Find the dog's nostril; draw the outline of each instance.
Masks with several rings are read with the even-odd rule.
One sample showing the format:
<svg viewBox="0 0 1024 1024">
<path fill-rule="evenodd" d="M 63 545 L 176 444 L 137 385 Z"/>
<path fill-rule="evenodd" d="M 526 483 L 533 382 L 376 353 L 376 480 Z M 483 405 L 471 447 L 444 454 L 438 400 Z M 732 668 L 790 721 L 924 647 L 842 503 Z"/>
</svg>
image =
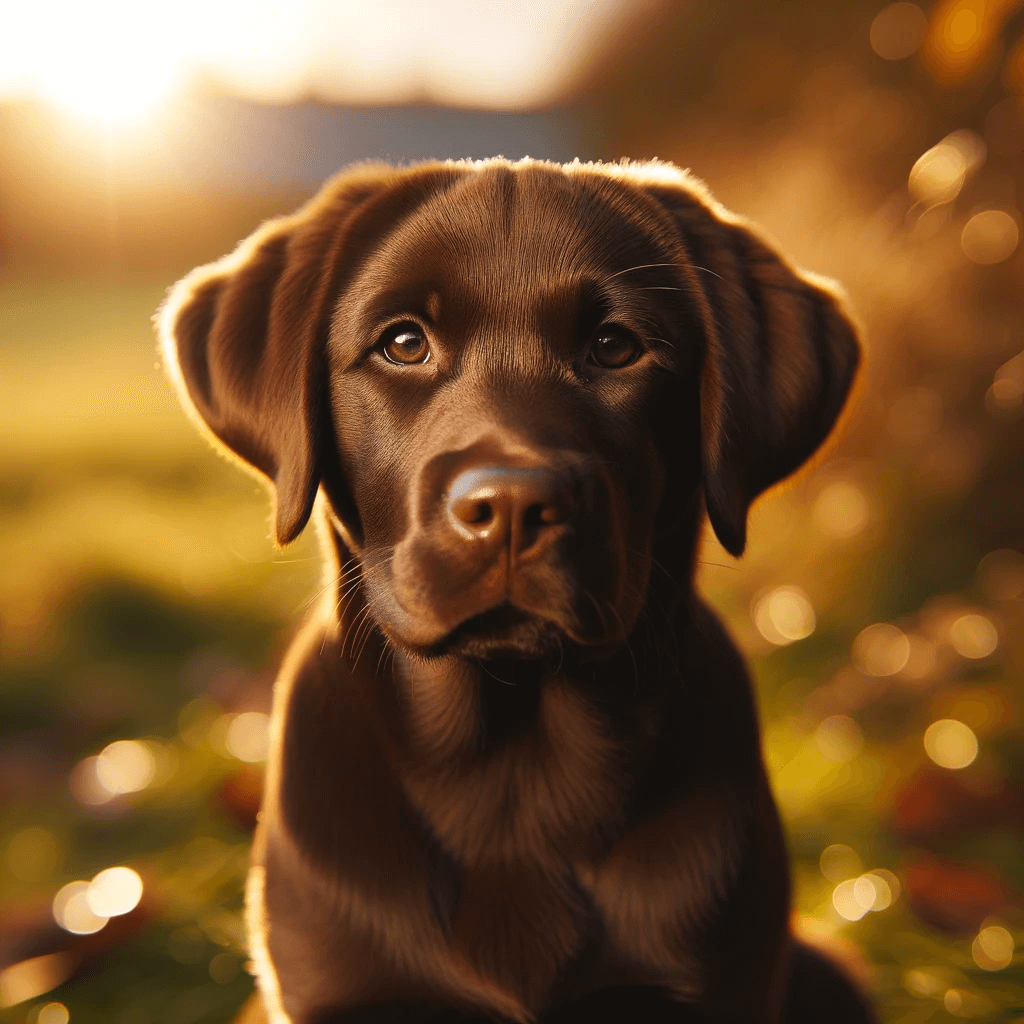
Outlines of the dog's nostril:
<svg viewBox="0 0 1024 1024">
<path fill-rule="evenodd" d="M 458 519 L 466 525 L 475 526 L 485 526 L 494 519 L 494 509 L 488 501 L 461 500 L 454 503 L 452 507 L 452 511 Z"/>
<path fill-rule="evenodd" d="M 484 466 L 466 470 L 452 481 L 447 498 L 447 508 L 452 521 L 461 532 L 492 543 L 510 543 L 516 552 L 525 551 L 552 527 L 567 523 L 571 514 L 572 497 L 566 481 L 553 470 L 543 466 L 525 467 Z"/>
<path fill-rule="evenodd" d="M 536 503 L 528 506 L 523 515 L 523 525 L 528 528 L 535 528 L 547 525 L 554 525 L 564 521 L 565 517 L 564 513 L 556 504 L 552 503 Z"/>
</svg>

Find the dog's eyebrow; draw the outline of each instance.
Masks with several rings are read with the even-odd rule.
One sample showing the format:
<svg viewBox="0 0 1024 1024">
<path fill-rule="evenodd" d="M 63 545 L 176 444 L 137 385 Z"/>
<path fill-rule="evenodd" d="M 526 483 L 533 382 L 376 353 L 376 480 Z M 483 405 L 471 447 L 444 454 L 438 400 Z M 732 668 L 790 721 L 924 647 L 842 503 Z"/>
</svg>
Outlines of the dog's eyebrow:
<svg viewBox="0 0 1024 1024">
<path fill-rule="evenodd" d="M 619 273 L 606 276 L 589 276 L 578 282 L 571 293 L 576 306 L 576 343 L 583 343 L 603 322 L 613 322 L 654 343 L 655 347 L 668 351 L 677 349 L 675 343 L 669 340 L 671 328 L 662 311 L 641 296 L 640 292 L 667 290 L 685 292 L 684 288 L 672 286 L 637 286 L 613 280 Z M 653 267 L 678 266 L 673 262 L 629 268 L 635 270 Z"/>
<path fill-rule="evenodd" d="M 372 332 L 397 316 L 407 315 L 416 316 L 432 326 L 438 322 L 441 309 L 441 289 L 433 282 L 413 282 L 375 292 L 356 302 L 355 308 L 343 309 L 340 305 L 335 312 L 332 326 L 338 328 L 343 318 L 356 324 L 363 331 Z"/>
</svg>

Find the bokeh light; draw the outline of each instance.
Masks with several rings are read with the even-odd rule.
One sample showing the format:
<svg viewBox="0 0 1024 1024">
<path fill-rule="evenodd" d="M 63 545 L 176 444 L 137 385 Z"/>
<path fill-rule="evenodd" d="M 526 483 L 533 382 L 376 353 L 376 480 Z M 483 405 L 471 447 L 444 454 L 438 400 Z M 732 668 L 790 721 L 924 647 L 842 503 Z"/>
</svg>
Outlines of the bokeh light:
<svg viewBox="0 0 1024 1024">
<path fill-rule="evenodd" d="M 1003 22 L 1012 12 L 1015 6 L 1014 0 L 938 0 L 931 13 L 923 50 L 926 66 L 939 81 L 951 83 L 972 77 L 977 73 L 991 54 Z"/>
<path fill-rule="evenodd" d="M 952 145 L 941 143 L 924 153 L 914 165 L 910 173 L 909 188 L 912 195 L 919 201 L 931 204 L 949 202 L 957 196 L 963 184 L 967 169 L 966 163 L 960 151 Z"/>
<path fill-rule="evenodd" d="M 40 1007 L 35 1016 L 35 1024 L 69 1024 L 70 1018 L 70 1013 L 64 1004 L 57 1002 L 49 1002 Z"/>
<path fill-rule="evenodd" d="M 242 964 L 238 955 L 230 952 L 222 952 L 214 955 L 209 962 L 208 972 L 211 980 L 220 985 L 228 985 L 238 977 Z"/>
<path fill-rule="evenodd" d="M 108 918 L 97 914 L 92 910 L 88 900 L 89 883 L 84 881 L 73 881 L 62 887 L 53 899 L 52 906 L 53 917 L 62 928 L 74 934 L 89 934 L 99 931 L 107 924 Z"/>
<path fill-rule="evenodd" d="M 81 760 L 72 770 L 69 777 L 69 788 L 76 801 L 85 806 L 99 806 L 109 801 L 115 795 L 100 782 L 96 770 L 98 758 L 93 756 Z"/>
<path fill-rule="evenodd" d="M 949 638 L 954 649 L 963 657 L 976 660 L 987 657 L 995 651 L 998 645 L 999 637 L 998 632 L 990 619 L 980 613 L 969 613 L 958 618 L 949 627 Z"/>
<path fill-rule="evenodd" d="M 967 176 L 977 170 L 986 158 L 986 147 L 984 141 L 974 132 L 967 130 L 959 130 L 948 135 L 939 143 L 920 156 L 911 169 L 908 185 L 910 193 L 916 201 L 929 206 L 948 203 L 957 197 L 964 186 Z"/>
<path fill-rule="evenodd" d="M 867 627 L 858 634 L 851 648 L 851 658 L 855 666 L 866 674 L 874 676 L 889 676 L 900 672 L 908 663 L 912 647 L 905 633 L 896 626 L 885 623 L 877 623 Z"/>
<path fill-rule="evenodd" d="M 98 917 L 110 918 L 128 913 L 139 904 L 143 891 L 143 884 L 139 875 L 130 868 L 120 866 L 106 869 L 97 874 L 89 884 L 86 894 L 86 898 L 89 908 Z"/>
<path fill-rule="evenodd" d="M 851 922 L 859 920 L 869 912 L 879 912 L 892 906 L 898 899 L 901 887 L 897 877 L 886 869 L 877 869 L 864 873 L 860 857 L 849 847 L 843 844 L 833 844 L 822 852 L 819 863 L 823 875 L 830 881 L 836 883 L 832 893 L 832 905 L 842 918 Z"/>
<path fill-rule="evenodd" d="M 884 888 L 878 886 L 878 897 L 872 909 L 881 910 L 893 905 L 899 900 L 903 888 L 896 874 L 886 868 L 874 868 L 869 873 L 873 882 L 877 879 L 884 883 Z M 888 891 L 888 903 L 884 905 L 884 893 Z"/>
<path fill-rule="evenodd" d="M 105 804 L 117 796 L 139 792 L 153 783 L 156 777 L 158 765 L 154 750 L 145 742 L 133 740 L 118 740 L 106 746 L 98 755 L 85 758 L 74 767 L 69 779 L 69 786 L 74 797 L 84 806 L 97 806 Z"/>
<path fill-rule="evenodd" d="M 929 998 L 941 997 L 948 984 L 945 977 L 947 972 L 940 968 L 913 968 L 906 970 L 903 974 L 903 983 L 906 990 L 913 995 Z"/>
<path fill-rule="evenodd" d="M 881 58 L 892 61 L 902 60 L 916 53 L 924 39 L 928 23 L 927 15 L 917 3 L 897 2 L 884 7 L 875 17 L 870 28 L 869 39 L 872 50 Z"/>
<path fill-rule="evenodd" d="M 1009 213 L 1003 210 L 993 209 L 975 213 L 963 228 L 961 242 L 964 253 L 974 263 L 985 265 L 999 263 L 1008 258 L 1016 250 L 1019 239 L 1019 230 L 1016 219 Z"/>
<path fill-rule="evenodd" d="M 953 719 L 943 719 L 930 724 L 924 735 L 924 745 L 927 755 L 938 765 L 945 768 L 957 770 L 968 766 L 976 759 L 979 748 L 976 734 L 963 722 Z"/>
<path fill-rule="evenodd" d="M 841 479 L 828 483 L 817 496 L 813 508 L 816 523 L 823 532 L 838 539 L 846 539 L 854 536 L 863 531 L 868 522 L 869 510 L 867 499 L 862 488 L 852 480 Z"/>
<path fill-rule="evenodd" d="M 845 881 L 859 874 L 864 868 L 860 857 L 852 848 L 844 844 L 832 844 L 823 850 L 819 859 L 819 865 L 821 872 L 826 879 L 833 882 L 840 882 Z"/>
<path fill-rule="evenodd" d="M 1024 408 L 1024 350 L 999 367 L 994 375 L 993 382 L 986 395 L 986 404 L 988 411 L 1002 419 L 1016 419 Z"/>
<path fill-rule="evenodd" d="M 943 996 L 943 1006 L 950 1014 L 958 1016 L 973 1016 L 969 1013 L 964 1013 L 965 1007 L 965 991 L 957 988 L 948 988 Z"/>
<path fill-rule="evenodd" d="M 780 586 L 754 600 L 752 613 L 753 621 L 763 637 L 774 645 L 783 646 L 805 638 L 814 632 L 816 622 L 814 610 L 806 593 L 796 586 Z"/>
<path fill-rule="evenodd" d="M 907 634 L 909 649 L 907 661 L 899 671 L 901 678 L 914 681 L 926 680 L 934 674 L 938 668 L 939 663 L 937 650 L 934 644 L 926 638 L 916 634 Z"/>
<path fill-rule="evenodd" d="M 850 922 L 858 921 L 867 913 L 869 908 L 863 905 L 856 895 L 857 886 L 861 879 L 848 879 L 838 884 L 832 892 L 832 904 L 841 917 Z"/>
<path fill-rule="evenodd" d="M 1024 555 L 1012 549 L 999 549 L 991 552 L 982 559 L 977 570 L 977 579 L 980 590 L 992 601 L 1012 601 L 1024 595 Z"/>
<path fill-rule="evenodd" d="M 1000 418 L 1016 418 L 1024 406 L 1024 384 L 1010 377 L 997 377 L 990 386 L 985 397 L 986 407 L 993 416 Z"/>
<path fill-rule="evenodd" d="M 225 737 L 225 744 L 231 755 L 239 760 L 252 763 L 264 761 L 267 756 L 269 744 L 269 717 L 263 712 L 244 712 L 233 717 L 228 726 Z"/>
<path fill-rule="evenodd" d="M 867 911 L 878 912 L 888 908 L 893 902 L 892 892 L 886 879 L 879 874 L 870 871 L 856 879 L 853 890 L 855 901 Z"/>
<path fill-rule="evenodd" d="M 999 971 L 1009 966 L 1013 959 L 1015 948 L 1015 941 L 1013 936 L 1004 926 L 992 924 L 982 928 L 972 943 L 972 956 L 977 965 L 986 971 Z"/>
<path fill-rule="evenodd" d="M 153 781 L 156 771 L 156 762 L 153 754 L 143 742 L 131 740 L 118 740 L 105 747 L 97 757 L 95 768 L 97 781 L 109 793 L 113 795 L 132 793 L 146 788 Z"/>
</svg>

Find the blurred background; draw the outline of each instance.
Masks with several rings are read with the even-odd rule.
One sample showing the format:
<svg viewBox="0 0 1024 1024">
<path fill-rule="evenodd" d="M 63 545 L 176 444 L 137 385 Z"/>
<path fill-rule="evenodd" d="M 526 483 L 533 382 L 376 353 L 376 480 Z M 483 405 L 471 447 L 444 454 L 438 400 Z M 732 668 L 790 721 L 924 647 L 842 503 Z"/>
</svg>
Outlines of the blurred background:
<svg viewBox="0 0 1024 1024">
<path fill-rule="evenodd" d="M 807 472 L 754 507 L 747 557 L 735 562 L 707 535 L 699 581 L 754 662 L 769 766 L 794 856 L 797 929 L 843 955 L 876 995 L 885 1021 L 1024 1020 L 1024 259 L 1020 243 L 1024 156 L 1024 2 L 1017 0 L 810 3 L 760 0 L 377 0 L 375 4 L 184 0 L 173 4 L 36 2 L 4 5 L 0 89 L 0 1021 L 25 1024 L 215 1024 L 229 1020 L 251 991 L 240 911 L 248 840 L 259 798 L 272 673 L 314 591 L 318 560 L 311 536 L 275 552 L 265 490 L 211 451 L 183 416 L 158 361 L 150 319 L 170 283 L 193 266 L 220 256 L 266 217 L 292 210 L 343 163 L 374 156 L 402 163 L 426 157 L 665 158 L 694 169 L 726 205 L 754 219 L 798 264 L 841 280 L 865 329 L 867 364 L 839 439 Z"/>
</svg>

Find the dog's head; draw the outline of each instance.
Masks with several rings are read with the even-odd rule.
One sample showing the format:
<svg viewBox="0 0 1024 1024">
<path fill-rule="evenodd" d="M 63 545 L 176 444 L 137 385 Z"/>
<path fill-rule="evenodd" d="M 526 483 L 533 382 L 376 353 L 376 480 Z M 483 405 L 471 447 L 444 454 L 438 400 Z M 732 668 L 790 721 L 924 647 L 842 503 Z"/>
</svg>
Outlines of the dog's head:
<svg viewBox="0 0 1024 1024">
<path fill-rule="evenodd" d="M 669 165 L 565 165 L 495 162 L 431 164 L 403 170 L 367 165 L 341 174 L 298 214 L 267 223 L 225 260 L 196 270 L 175 288 L 161 315 L 162 342 L 187 404 L 218 440 L 274 483 L 278 542 L 287 543 L 303 529 L 321 487 L 336 528 L 358 565 L 369 613 L 391 642 L 412 653 L 542 658 L 568 645 L 600 655 L 622 646 L 644 609 L 660 537 L 685 528 L 701 489 L 712 526 L 729 552 L 743 552 L 748 506 L 758 494 L 799 467 L 830 432 L 847 394 L 859 356 L 855 334 L 831 286 L 794 271 L 744 224 L 724 212 L 695 181 Z M 667 574 L 684 583 L 691 566 L 675 560 Z"/>
</svg>

